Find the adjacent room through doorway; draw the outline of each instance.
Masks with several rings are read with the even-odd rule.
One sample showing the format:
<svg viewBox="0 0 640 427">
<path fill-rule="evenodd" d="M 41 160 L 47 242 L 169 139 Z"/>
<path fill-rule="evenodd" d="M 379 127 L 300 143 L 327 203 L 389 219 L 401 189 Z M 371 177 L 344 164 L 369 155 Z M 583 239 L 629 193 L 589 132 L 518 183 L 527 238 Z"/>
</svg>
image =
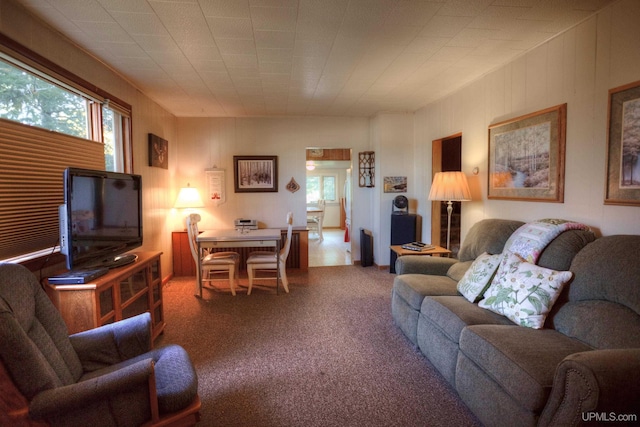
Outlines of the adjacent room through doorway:
<svg viewBox="0 0 640 427">
<path fill-rule="evenodd" d="M 305 189 L 306 193 L 307 221 L 309 232 L 309 267 L 324 266 L 352 265 L 350 236 L 351 212 L 351 149 L 346 148 L 334 149 L 336 148 L 307 147 L 306 152 L 306 178 Z"/>
</svg>

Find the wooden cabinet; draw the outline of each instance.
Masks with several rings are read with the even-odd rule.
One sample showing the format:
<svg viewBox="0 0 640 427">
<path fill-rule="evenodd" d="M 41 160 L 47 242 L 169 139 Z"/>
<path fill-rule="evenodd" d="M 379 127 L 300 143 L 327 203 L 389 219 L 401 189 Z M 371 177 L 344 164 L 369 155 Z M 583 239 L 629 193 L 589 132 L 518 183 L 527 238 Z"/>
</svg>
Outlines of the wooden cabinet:
<svg viewBox="0 0 640 427">
<path fill-rule="evenodd" d="M 196 266 L 190 251 L 188 236 L 187 231 L 174 231 L 172 234 L 172 247 L 173 275 L 177 277 L 184 276 L 196 276 Z M 305 272 L 308 268 L 308 229 L 294 229 L 292 235 L 292 242 L 286 265 L 288 269 L 299 269 Z M 224 248 L 220 250 L 230 250 L 238 252 L 241 258 L 240 262 L 241 270 L 246 270 L 246 259 L 251 251 L 264 250 L 264 248 L 256 247 L 252 248 L 246 247 L 240 248 Z M 286 229 L 282 231 L 282 243 L 286 238 Z"/>
<path fill-rule="evenodd" d="M 139 252 L 137 260 L 131 264 L 110 270 L 107 274 L 90 283 L 82 284 L 67 284 L 55 285 L 47 284 L 46 289 L 47 293 L 60 312 L 71 334 L 83 331 L 114 322 L 145 312 L 150 312 L 152 319 L 152 335 L 154 339 L 163 331 L 165 324 L 163 306 L 161 264 L 160 260 L 161 252 Z"/>
</svg>

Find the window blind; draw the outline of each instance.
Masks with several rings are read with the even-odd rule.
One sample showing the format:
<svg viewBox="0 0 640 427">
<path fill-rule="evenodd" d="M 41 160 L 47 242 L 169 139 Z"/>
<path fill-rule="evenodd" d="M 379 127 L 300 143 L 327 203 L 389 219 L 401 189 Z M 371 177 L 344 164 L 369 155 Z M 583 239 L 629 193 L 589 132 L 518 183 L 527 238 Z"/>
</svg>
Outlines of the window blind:
<svg viewBox="0 0 640 427">
<path fill-rule="evenodd" d="M 91 169 L 104 169 L 104 146 L 100 143 L 0 119 L 0 260 L 56 246 L 59 234 L 58 206 L 63 203 L 63 170 L 70 166 Z"/>
</svg>

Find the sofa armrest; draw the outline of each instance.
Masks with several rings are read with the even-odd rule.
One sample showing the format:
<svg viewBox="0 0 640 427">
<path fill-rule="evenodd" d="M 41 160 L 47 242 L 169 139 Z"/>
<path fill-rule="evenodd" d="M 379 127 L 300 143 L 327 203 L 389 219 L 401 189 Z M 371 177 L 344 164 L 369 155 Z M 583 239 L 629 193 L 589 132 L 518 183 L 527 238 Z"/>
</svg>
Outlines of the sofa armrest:
<svg viewBox="0 0 640 427">
<path fill-rule="evenodd" d="M 445 276 L 452 265 L 458 262 L 458 260 L 451 258 L 416 255 L 407 255 L 396 258 L 395 270 L 398 275 L 403 274 L 419 274 Z"/>
<path fill-rule="evenodd" d="M 149 379 L 154 373 L 154 366 L 152 358 L 148 358 L 136 362 L 130 365 L 109 373 L 69 385 L 46 390 L 36 395 L 29 404 L 29 410 L 30 416 L 39 419 L 53 418 L 77 410 L 81 410 L 98 401 L 108 401 L 110 397 L 122 393 L 129 393 L 136 390 L 145 390 L 148 394 L 150 385 Z M 146 401 L 144 406 L 148 407 L 149 401 Z M 132 410 L 134 405 L 132 401 Z"/>
<path fill-rule="evenodd" d="M 640 349 L 612 349 L 608 350 L 598 350 L 576 353 L 568 356 L 558 365 L 551 394 L 539 420 L 539 426 L 569 425 L 577 425 L 595 416 L 612 418 L 618 415 L 631 415 L 640 418 Z"/>
<path fill-rule="evenodd" d="M 91 372 L 140 355 L 152 349 L 151 333 L 151 315 L 147 312 L 123 320 L 69 336 L 71 343 L 79 358 L 85 372 Z"/>
</svg>

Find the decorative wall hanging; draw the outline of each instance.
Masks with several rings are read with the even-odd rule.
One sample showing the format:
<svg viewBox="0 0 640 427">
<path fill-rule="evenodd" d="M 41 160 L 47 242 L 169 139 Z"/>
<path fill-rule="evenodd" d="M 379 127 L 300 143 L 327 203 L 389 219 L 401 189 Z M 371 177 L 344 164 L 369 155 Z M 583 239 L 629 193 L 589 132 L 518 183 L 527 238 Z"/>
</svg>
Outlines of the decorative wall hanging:
<svg viewBox="0 0 640 427">
<path fill-rule="evenodd" d="M 401 193 L 407 191 L 407 177 L 384 177 L 383 182 L 384 180 L 384 193 Z"/>
<path fill-rule="evenodd" d="M 278 192 L 277 156 L 234 156 L 234 187 L 236 193 L 245 192 Z"/>
<path fill-rule="evenodd" d="M 168 170 L 168 141 L 153 134 L 149 133 L 148 135 L 149 155 L 149 166 L 163 168 Z"/>
<path fill-rule="evenodd" d="M 216 205 L 222 204 L 226 202 L 226 194 L 225 169 L 210 168 L 205 170 L 206 179 L 208 186 L 208 192 L 207 196 L 209 201 Z"/>
<path fill-rule="evenodd" d="M 368 187 L 370 188 L 375 186 L 375 152 L 371 151 L 364 152 L 359 152 L 359 187 Z"/>
<path fill-rule="evenodd" d="M 605 204 L 620 205 L 631 205 L 640 206 L 640 81 L 609 90 L 609 107 L 608 140 L 606 174 Z"/>
<path fill-rule="evenodd" d="M 294 193 L 300 189 L 300 185 L 296 182 L 294 178 L 292 177 L 288 184 L 286 185 L 286 189 L 292 193 Z"/>
<path fill-rule="evenodd" d="M 489 166 L 488 199 L 498 199 L 552 202 L 564 202 L 565 143 L 567 103 L 489 126 Z"/>
</svg>

